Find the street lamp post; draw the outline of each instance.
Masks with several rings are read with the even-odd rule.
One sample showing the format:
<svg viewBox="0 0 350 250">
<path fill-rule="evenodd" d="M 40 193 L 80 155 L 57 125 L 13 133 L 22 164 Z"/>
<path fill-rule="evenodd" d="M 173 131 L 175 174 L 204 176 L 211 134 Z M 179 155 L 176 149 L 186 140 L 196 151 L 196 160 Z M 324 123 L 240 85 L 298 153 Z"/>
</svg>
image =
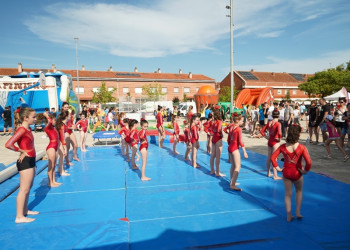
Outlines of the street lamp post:
<svg viewBox="0 0 350 250">
<path fill-rule="evenodd" d="M 233 102 L 234 88 L 235 82 L 234 84 L 233 66 L 233 25 L 234 27 L 233 20 L 233 0 L 230 0 L 230 6 L 226 6 L 227 9 L 230 9 L 230 15 L 226 15 L 230 17 L 230 74 L 231 92 L 231 113 L 233 110 Z"/>
<path fill-rule="evenodd" d="M 76 45 L 76 63 L 77 79 L 77 86 L 78 90 L 77 93 L 78 105 L 77 110 L 78 108 L 77 112 L 77 115 L 79 115 L 80 107 L 80 93 L 79 78 L 78 57 L 78 42 L 79 38 L 77 37 L 74 38 Z"/>
</svg>

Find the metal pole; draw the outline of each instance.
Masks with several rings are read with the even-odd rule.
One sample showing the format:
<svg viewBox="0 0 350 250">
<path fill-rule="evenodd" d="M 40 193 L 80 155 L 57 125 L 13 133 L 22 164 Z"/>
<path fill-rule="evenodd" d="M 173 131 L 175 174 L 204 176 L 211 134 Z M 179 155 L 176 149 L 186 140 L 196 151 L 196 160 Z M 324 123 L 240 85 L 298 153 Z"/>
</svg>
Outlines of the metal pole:
<svg viewBox="0 0 350 250">
<path fill-rule="evenodd" d="M 233 110 L 233 103 L 234 87 L 234 83 L 233 66 L 233 0 L 230 0 L 230 73 L 231 91 L 231 114 Z"/>
<path fill-rule="evenodd" d="M 76 63 L 77 79 L 77 89 L 78 87 L 77 95 L 78 103 L 77 114 L 75 115 L 79 116 L 80 110 L 80 93 L 79 78 L 78 57 L 78 42 L 79 38 L 75 37 L 74 39 L 76 43 Z"/>
</svg>

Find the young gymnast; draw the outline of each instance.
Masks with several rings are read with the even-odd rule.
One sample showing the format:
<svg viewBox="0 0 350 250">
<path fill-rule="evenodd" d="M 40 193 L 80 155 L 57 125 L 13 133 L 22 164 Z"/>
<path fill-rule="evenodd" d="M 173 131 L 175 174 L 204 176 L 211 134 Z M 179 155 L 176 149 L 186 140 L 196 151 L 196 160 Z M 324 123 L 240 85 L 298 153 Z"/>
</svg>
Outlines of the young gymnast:
<svg viewBox="0 0 350 250">
<path fill-rule="evenodd" d="M 222 131 L 222 116 L 220 111 L 216 109 L 215 111 L 214 109 L 214 121 L 211 127 L 212 135 L 213 135 L 212 140 L 212 146 L 210 162 L 210 166 L 211 170 L 210 174 L 213 176 L 214 172 L 217 177 L 222 177 L 227 176 L 220 172 L 220 161 L 222 150 L 222 140 L 223 136 Z M 214 161 L 215 159 L 216 171 L 214 171 L 214 170 Z"/>
<path fill-rule="evenodd" d="M 68 153 L 66 145 L 66 138 L 67 134 L 66 132 L 67 128 L 66 124 L 68 117 L 68 111 L 66 111 L 60 113 L 57 118 L 56 124 L 56 128 L 59 134 L 60 145 L 59 146 L 58 150 L 59 158 L 59 162 L 58 173 L 62 176 L 69 176 L 70 174 L 65 171 L 63 166 L 65 157 Z M 65 163 L 67 163 L 67 165 L 69 165 L 69 161 Z"/>
<path fill-rule="evenodd" d="M 135 157 L 137 153 L 137 146 L 139 142 L 138 133 L 137 126 L 138 128 L 138 121 L 134 119 L 133 119 L 129 121 L 130 135 L 130 141 L 131 139 L 130 145 L 132 152 L 131 161 L 132 165 L 132 169 L 137 170 L 135 169 L 139 169 L 135 163 Z M 137 161 L 139 161 L 139 156 L 138 154 L 136 162 Z"/>
<path fill-rule="evenodd" d="M 129 161 L 129 148 L 128 143 L 130 143 L 130 132 L 128 124 L 129 120 L 128 118 L 124 118 L 122 122 L 122 120 L 120 120 L 123 124 L 123 126 L 120 122 L 121 128 L 118 132 L 121 136 L 121 143 L 122 155 L 127 155 L 127 161 Z M 126 139 L 127 137 L 129 141 L 127 142 L 126 143 Z"/>
<path fill-rule="evenodd" d="M 19 190 L 16 201 L 17 205 L 17 211 L 16 216 L 15 223 L 28 223 L 33 221 L 36 219 L 25 217 L 28 215 L 35 215 L 40 212 L 32 211 L 28 210 L 28 202 L 30 190 L 32 186 L 35 175 L 36 165 L 36 153 L 34 145 L 34 138 L 31 130 L 29 126 L 34 124 L 36 118 L 36 114 L 33 108 L 21 108 L 19 112 L 19 120 L 21 123 L 20 127 L 18 127 L 13 136 L 6 142 L 5 147 L 11 150 L 16 151 L 21 153 L 17 161 L 17 168 L 20 175 L 20 185 Z M 17 142 L 18 147 L 14 146 Z"/>
<path fill-rule="evenodd" d="M 199 148 L 199 141 L 198 143 L 199 137 L 199 131 L 200 119 L 197 115 L 193 115 L 191 118 L 190 123 L 191 138 L 192 150 L 192 165 L 195 169 L 196 168 L 201 166 L 197 165 L 197 152 Z"/>
<path fill-rule="evenodd" d="M 160 106 L 158 106 L 158 111 L 156 117 L 157 124 L 156 126 L 158 130 L 158 141 L 159 147 L 164 148 L 163 143 L 165 139 L 165 131 L 163 125 L 163 119 L 162 112 L 163 108 Z"/>
<path fill-rule="evenodd" d="M 212 138 L 211 134 L 212 134 L 211 128 L 213 123 L 213 116 L 211 112 L 210 114 L 209 112 L 207 121 L 203 123 L 203 127 L 205 132 L 207 135 L 207 153 L 210 154 L 211 154 L 212 142 Z"/>
<path fill-rule="evenodd" d="M 76 127 L 78 128 L 80 132 L 80 136 L 81 150 L 82 152 L 86 152 L 86 145 L 87 129 L 89 125 L 88 126 L 88 121 L 83 113 L 81 116 L 81 120 L 80 120 L 76 123 Z"/>
<path fill-rule="evenodd" d="M 311 159 L 308 152 L 307 148 L 303 145 L 298 142 L 300 137 L 301 127 L 298 125 L 293 124 L 288 130 L 288 134 L 286 139 L 286 143 L 281 145 L 271 156 L 271 160 L 274 168 L 278 168 L 280 170 L 277 163 L 277 158 L 280 153 L 282 153 L 284 157 L 283 179 L 285 190 L 285 198 L 284 198 L 287 215 L 287 222 L 289 222 L 294 218 L 291 213 L 291 201 L 293 189 L 293 185 L 295 186 L 296 194 L 296 215 L 299 220 L 303 217 L 300 212 L 302 203 L 303 174 L 304 175 L 310 170 L 311 166 Z M 304 157 L 305 164 L 304 169 L 302 166 L 303 159 Z"/>
<path fill-rule="evenodd" d="M 61 185 L 63 183 L 60 183 L 56 182 L 55 177 L 55 168 L 57 160 L 57 153 L 59 142 L 59 135 L 57 129 L 55 128 L 56 122 L 56 118 L 53 114 L 48 114 L 48 112 L 44 112 L 43 114 L 46 118 L 48 122 L 48 124 L 46 125 L 44 130 L 49 138 L 50 141 L 48 147 L 47 145 L 46 151 L 48 158 L 48 168 L 47 172 L 48 178 L 49 183 L 48 184 L 49 187 L 57 187 Z"/>
<path fill-rule="evenodd" d="M 174 136 L 173 151 L 174 154 L 179 154 L 176 150 L 176 146 L 179 141 L 179 135 L 180 129 L 178 123 L 179 116 L 177 115 L 173 115 L 172 118 L 172 123 L 174 131 L 173 136 Z"/>
<path fill-rule="evenodd" d="M 142 158 L 141 178 L 142 181 L 148 181 L 152 179 L 148 177 L 146 177 L 145 172 L 147 161 L 147 157 L 148 143 L 147 136 L 146 132 L 148 127 L 148 122 L 144 119 L 142 118 L 140 123 L 141 127 L 141 129 L 138 135 L 139 135 L 140 143 L 139 151 L 140 151 Z"/>
<path fill-rule="evenodd" d="M 342 146 L 342 143 L 339 135 L 335 126 L 335 122 L 332 115 L 327 115 L 325 119 L 328 133 L 329 133 L 329 138 L 326 140 L 325 145 L 327 152 L 328 155 L 324 157 L 329 159 L 333 157 L 331 157 L 330 145 L 334 140 L 336 144 L 336 145 L 341 152 L 343 153 L 344 157 L 344 162 L 346 162 L 349 158 L 349 157 Z"/>
<path fill-rule="evenodd" d="M 189 161 L 189 154 L 192 150 L 192 146 L 191 142 L 192 138 L 191 137 L 191 133 L 188 120 L 184 120 L 184 141 L 186 144 L 185 161 Z"/>
<path fill-rule="evenodd" d="M 234 126 L 233 119 L 233 112 L 230 118 L 230 124 L 229 124 L 222 130 L 227 134 L 229 134 L 231 127 Z M 228 159 L 228 163 L 231 163 L 232 158 L 231 160 L 232 155 L 229 152 L 228 156 L 229 154 Z M 230 136 L 227 136 L 227 144 L 230 145 Z"/>
<path fill-rule="evenodd" d="M 281 127 L 281 123 L 278 122 L 279 115 L 279 111 L 278 109 L 274 109 L 272 113 L 272 116 L 273 120 L 268 122 L 263 128 L 260 132 L 262 136 L 264 136 L 267 140 L 268 138 L 268 154 L 266 162 L 267 174 L 268 177 L 272 176 L 271 175 L 270 171 L 271 163 L 271 156 L 274 151 L 279 147 L 279 143 L 282 136 Z M 273 179 L 276 180 L 283 179 L 277 175 L 277 171 L 276 168 L 273 168 Z M 269 136 L 266 135 L 265 132 L 267 129 L 269 133 Z"/>
<path fill-rule="evenodd" d="M 243 124 L 243 118 L 240 113 L 239 115 L 236 111 L 232 117 L 233 124 L 234 125 L 230 126 L 230 129 L 228 137 L 230 138 L 229 141 L 228 151 L 231 156 L 230 158 L 231 162 L 230 177 L 230 189 L 238 191 L 242 191 L 242 189 L 238 187 L 236 182 L 241 168 L 241 158 L 239 150 L 239 147 L 241 147 L 244 153 L 244 157 L 247 159 L 248 157 L 244 144 L 242 140 L 242 131 L 241 127 Z"/>
</svg>

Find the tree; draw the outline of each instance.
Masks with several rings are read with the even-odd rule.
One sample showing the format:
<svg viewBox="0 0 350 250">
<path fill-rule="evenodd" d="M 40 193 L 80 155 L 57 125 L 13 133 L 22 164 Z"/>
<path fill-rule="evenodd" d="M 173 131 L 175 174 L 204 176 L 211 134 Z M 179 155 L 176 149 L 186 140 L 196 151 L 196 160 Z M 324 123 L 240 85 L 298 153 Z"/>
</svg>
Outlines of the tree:
<svg viewBox="0 0 350 250">
<path fill-rule="evenodd" d="M 100 103 L 105 104 L 111 102 L 116 101 L 116 99 L 117 98 L 113 97 L 113 93 L 116 91 L 116 88 L 111 89 L 113 90 L 108 91 L 106 87 L 106 83 L 102 81 L 101 86 L 97 92 L 93 92 L 92 102 L 95 103 Z"/>
<path fill-rule="evenodd" d="M 183 98 L 183 102 L 187 102 L 187 97 L 186 93 L 184 93 Z"/>
<path fill-rule="evenodd" d="M 224 87 L 220 89 L 219 98 L 219 102 L 231 102 L 231 87 L 227 86 L 224 86 Z M 240 91 L 235 88 L 234 87 L 234 92 L 233 99 L 235 100 L 237 96 Z"/>
<path fill-rule="evenodd" d="M 165 95 L 162 92 L 162 85 L 157 83 L 152 83 L 154 84 L 145 84 L 142 88 L 143 94 L 147 95 L 149 101 L 158 101 L 160 96 Z"/>
<path fill-rule="evenodd" d="M 308 78 L 307 82 L 305 82 L 299 85 L 299 89 L 305 91 L 309 97 L 314 97 L 318 96 L 323 97 L 330 95 L 342 88 L 343 86 L 350 90 L 350 61 L 345 64 L 340 65 L 335 68 L 333 68 L 320 72 L 316 72 L 314 76 Z"/>
<path fill-rule="evenodd" d="M 174 97 L 172 101 L 173 102 L 173 106 L 177 106 L 180 102 L 179 98 L 178 97 Z"/>
<path fill-rule="evenodd" d="M 284 99 L 285 100 L 289 102 L 291 101 L 290 92 L 289 88 L 286 92 Z"/>
</svg>

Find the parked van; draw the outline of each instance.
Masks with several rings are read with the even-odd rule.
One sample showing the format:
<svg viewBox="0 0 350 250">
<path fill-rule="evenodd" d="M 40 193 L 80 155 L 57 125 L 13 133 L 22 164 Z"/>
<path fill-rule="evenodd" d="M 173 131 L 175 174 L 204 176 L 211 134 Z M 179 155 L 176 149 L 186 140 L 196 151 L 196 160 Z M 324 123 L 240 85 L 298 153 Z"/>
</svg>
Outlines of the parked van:
<svg viewBox="0 0 350 250">
<path fill-rule="evenodd" d="M 188 111 L 188 107 L 192 105 L 193 107 L 193 113 L 197 113 L 195 102 L 182 102 L 181 104 L 180 102 L 178 109 L 180 117 L 181 115 L 182 117 L 187 116 Z"/>
</svg>

